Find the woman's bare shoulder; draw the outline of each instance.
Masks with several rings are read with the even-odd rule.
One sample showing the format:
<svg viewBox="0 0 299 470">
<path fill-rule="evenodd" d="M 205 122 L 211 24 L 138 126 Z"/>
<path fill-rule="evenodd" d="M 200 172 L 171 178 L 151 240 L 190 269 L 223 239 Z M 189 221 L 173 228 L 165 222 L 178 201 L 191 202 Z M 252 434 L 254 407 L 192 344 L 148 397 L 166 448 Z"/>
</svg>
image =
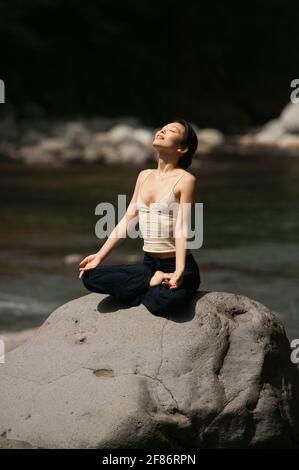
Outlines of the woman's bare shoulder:
<svg viewBox="0 0 299 470">
<path fill-rule="evenodd" d="M 185 174 L 183 178 L 181 179 L 184 180 L 183 184 L 190 182 L 196 183 L 195 182 L 197 181 L 197 177 L 192 173 L 189 171 L 183 170 Z"/>
<path fill-rule="evenodd" d="M 138 175 L 138 179 L 141 179 L 147 175 L 153 170 L 151 169 L 144 169 L 140 171 Z"/>
<path fill-rule="evenodd" d="M 145 174 L 143 175 L 147 174 L 153 170 L 153 169 L 150 168 L 148 169 L 149 168 L 141 170 L 139 174 Z"/>
</svg>

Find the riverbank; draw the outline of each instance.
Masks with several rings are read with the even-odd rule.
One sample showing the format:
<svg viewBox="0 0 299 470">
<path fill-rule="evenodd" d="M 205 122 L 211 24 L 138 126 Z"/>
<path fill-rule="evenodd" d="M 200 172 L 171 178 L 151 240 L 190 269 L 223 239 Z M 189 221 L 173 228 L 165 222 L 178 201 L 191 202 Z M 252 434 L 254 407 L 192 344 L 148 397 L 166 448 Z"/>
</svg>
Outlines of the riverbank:
<svg viewBox="0 0 299 470">
<path fill-rule="evenodd" d="M 122 163 L 141 165 L 154 162 L 157 152 L 152 146 L 153 139 L 159 128 L 144 126 L 138 118 L 133 116 L 118 118 L 110 118 L 102 116 L 97 116 L 90 118 L 52 118 L 44 116 L 36 118 L 17 119 L 12 113 L 8 113 L 1 119 L 0 128 L 0 160 L 7 161 L 15 161 L 30 166 L 41 166 L 59 168 L 71 165 L 75 163 L 92 164 L 98 162 L 107 164 Z M 198 148 L 193 160 L 194 167 L 200 166 L 199 157 L 217 154 L 224 156 L 234 155 L 245 156 L 290 156 L 299 157 L 299 104 L 288 103 L 277 118 L 273 119 L 258 127 L 245 129 L 230 135 L 225 134 L 219 129 L 204 128 L 196 123 L 192 123 L 198 138 Z"/>
</svg>

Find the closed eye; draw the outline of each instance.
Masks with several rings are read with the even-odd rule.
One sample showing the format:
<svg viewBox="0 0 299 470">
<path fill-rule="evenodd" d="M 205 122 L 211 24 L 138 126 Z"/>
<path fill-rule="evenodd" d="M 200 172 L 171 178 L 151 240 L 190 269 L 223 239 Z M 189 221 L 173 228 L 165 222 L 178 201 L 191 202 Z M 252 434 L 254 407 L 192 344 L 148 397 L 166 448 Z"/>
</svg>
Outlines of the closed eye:
<svg viewBox="0 0 299 470">
<path fill-rule="evenodd" d="M 172 128 L 174 129 L 165 129 L 166 131 L 169 130 L 172 132 L 176 132 L 176 129 Z M 158 132 L 160 132 L 164 129 L 162 129 Z"/>
</svg>

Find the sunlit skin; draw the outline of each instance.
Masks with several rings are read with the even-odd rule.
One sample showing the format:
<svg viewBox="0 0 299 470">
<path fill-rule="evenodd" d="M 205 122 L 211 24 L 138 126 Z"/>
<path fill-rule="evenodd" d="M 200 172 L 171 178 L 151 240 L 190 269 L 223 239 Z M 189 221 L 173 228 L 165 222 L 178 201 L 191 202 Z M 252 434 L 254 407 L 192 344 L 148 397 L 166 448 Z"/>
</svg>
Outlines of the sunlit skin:
<svg viewBox="0 0 299 470">
<path fill-rule="evenodd" d="M 156 132 L 154 140 L 152 145 L 159 151 L 158 161 L 159 160 L 157 172 L 158 176 L 162 176 L 161 181 L 163 181 L 163 175 L 176 170 L 178 161 L 188 149 L 181 146 L 181 142 L 184 132 L 184 126 L 180 123 L 174 121 L 164 126 Z M 178 272 L 166 273 L 157 270 L 151 280 L 150 286 L 162 284 L 167 286 L 171 289 L 178 288 L 182 281 L 183 277 L 183 273 Z M 168 256 L 172 256 L 170 252 Z"/>
<path fill-rule="evenodd" d="M 170 275 L 166 273 L 162 272 L 164 271 L 157 270 L 152 277 L 150 281 L 150 287 L 152 287 L 158 285 L 165 280 L 169 279 L 170 277 Z"/>
<path fill-rule="evenodd" d="M 181 170 L 177 165 L 179 160 L 188 149 L 189 148 L 181 146 L 181 142 L 185 129 L 182 124 L 174 121 L 165 125 L 155 133 L 154 139 L 152 143 L 153 147 L 158 151 L 158 166 L 154 173 L 158 186 L 165 184 L 165 180 L 169 179 L 169 176 L 179 174 Z M 150 287 L 156 286 L 160 284 L 167 285 L 171 290 L 179 287 L 183 279 L 184 270 L 180 269 L 172 273 L 164 273 L 163 271 L 157 270 L 152 277 L 150 281 Z M 95 268 L 102 260 L 100 255 L 97 253 L 84 258 L 79 264 L 79 277 L 80 279 L 86 270 Z M 173 252 L 162 253 L 165 257 L 172 256 Z M 159 254 L 152 253 L 153 256 L 159 256 Z M 188 181 L 183 184 L 191 184 Z"/>
</svg>

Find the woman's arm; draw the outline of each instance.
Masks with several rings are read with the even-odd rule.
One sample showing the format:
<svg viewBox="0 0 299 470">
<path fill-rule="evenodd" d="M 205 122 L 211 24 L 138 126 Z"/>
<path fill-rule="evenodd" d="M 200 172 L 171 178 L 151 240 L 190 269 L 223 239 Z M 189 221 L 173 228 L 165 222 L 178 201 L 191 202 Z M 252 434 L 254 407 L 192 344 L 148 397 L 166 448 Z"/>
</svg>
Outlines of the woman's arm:
<svg viewBox="0 0 299 470">
<path fill-rule="evenodd" d="M 192 207 L 195 201 L 196 193 L 196 184 L 197 180 L 195 176 L 190 173 L 182 182 L 182 186 L 180 194 L 180 205 L 177 218 L 175 230 L 176 259 L 176 272 L 182 274 L 185 269 L 185 265 L 187 245 L 188 233 L 188 228 L 190 224 L 191 212 Z"/>
<path fill-rule="evenodd" d="M 99 258 L 101 262 L 107 257 L 111 250 L 120 244 L 125 237 L 132 223 L 135 222 L 138 215 L 137 199 L 140 185 L 140 183 L 143 179 L 149 170 L 147 169 L 141 171 L 138 175 L 135 185 L 133 195 L 124 216 L 111 232 L 106 241 L 101 247 L 96 254 Z"/>
<path fill-rule="evenodd" d="M 186 254 L 188 234 L 188 228 L 190 224 L 191 212 L 196 196 L 196 188 L 197 180 L 195 176 L 189 173 L 188 177 L 184 178 L 181 182 L 180 200 L 179 204 L 180 204 L 176 221 L 175 230 L 176 262 L 176 270 L 170 277 L 170 281 L 164 281 L 163 284 L 169 285 L 171 289 L 179 287 L 182 281 L 185 269 Z"/>
<path fill-rule="evenodd" d="M 148 170 L 142 170 L 138 175 L 135 185 L 134 192 L 129 205 L 126 212 L 124 216 L 121 220 L 112 231 L 106 241 L 98 251 L 94 254 L 85 257 L 79 264 L 79 272 L 80 270 L 79 278 L 82 278 L 84 272 L 97 266 L 106 258 L 113 248 L 120 244 L 121 241 L 125 238 L 130 225 L 135 219 L 138 214 L 137 199 L 140 183 Z"/>
</svg>

